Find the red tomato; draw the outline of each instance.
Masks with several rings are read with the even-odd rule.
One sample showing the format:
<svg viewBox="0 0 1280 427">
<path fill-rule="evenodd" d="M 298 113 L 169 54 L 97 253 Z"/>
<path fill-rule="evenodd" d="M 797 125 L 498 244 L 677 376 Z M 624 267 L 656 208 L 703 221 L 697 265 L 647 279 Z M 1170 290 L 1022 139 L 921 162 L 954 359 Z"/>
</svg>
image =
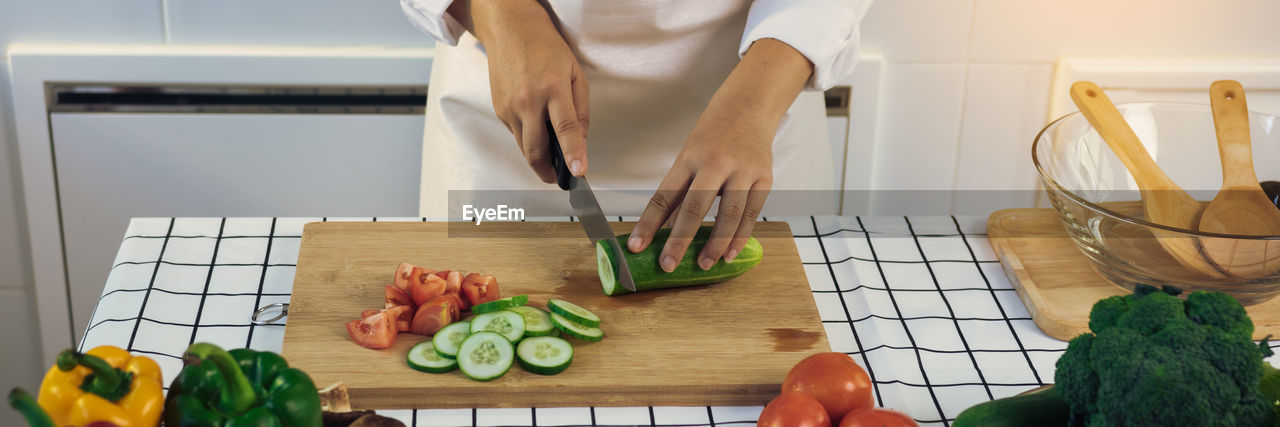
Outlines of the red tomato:
<svg viewBox="0 0 1280 427">
<path fill-rule="evenodd" d="M 795 391 L 806 393 L 818 400 L 827 411 L 831 420 L 840 420 L 845 414 L 858 409 L 874 407 L 873 388 L 868 374 L 846 354 L 837 352 L 829 352 L 812 355 L 802 360 L 789 371 L 782 384 L 782 392 Z"/>
<path fill-rule="evenodd" d="M 420 335 L 433 335 L 441 329 L 456 320 L 459 312 L 454 301 L 448 296 L 439 296 L 421 305 L 414 315 L 409 329 L 409 333 Z"/>
<path fill-rule="evenodd" d="M 463 276 L 461 272 L 456 271 L 452 271 L 445 277 L 447 286 L 445 294 L 459 294 L 460 292 L 461 284 Z"/>
<path fill-rule="evenodd" d="M 839 427 L 917 427 L 918 425 L 914 419 L 902 413 L 890 410 L 875 408 L 866 408 L 853 411 L 846 415 L 840 422 Z"/>
<path fill-rule="evenodd" d="M 433 299 L 444 299 L 448 304 L 453 321 L 461 320 L 461 311 L 464 304 L 462 298 L 457 294 L 444 294 Z M 430 300 L 427 304 L 431 304 Z"/>
<path fill-rule="evenodd" d="M 385 300 L 384 307 L 389 308 L 397 306 L 413 306 L 413 301 L 409 294 L 392 285 L 385 285 Z"/>
<path fill-rule="evenodd" d="M 443 270 L 439 271 L 436 271 L 432 273 L 443 279 L 447 280 L 447 276 L 453 271 L 451 270 Z"/>
<path fill-rule="evenodd" d="M 413 271 L 416 267 L 409 263 L 401 263 L 397 268 L 393 278 L 393 285 L 397 288 L 407 293 L 410 291 L 410 284 Z"/>
<path fill-rule="evenodd" d="M 494 301 L 501 298 L 499 292 L 496 278 L 490 275 L 481 275 L 477 273 L 471 273 L 461 280 L 461 290 L 467 302 L 471 307 L 485 302 Z"/>
<path fill-rule="evenodd" d="M 397 334 L 394 322 L 389 314 L 385 311 L 365 318 L 351 321 L 345 325 L 352 339 L 358 344 L 367 348 L 378 349 L 390 347 L 394 341 Z"/>
<path fill-rule="evenodd" d="M 432 274 L 424 273 L 420 275 L 415 272 L 415 279 L 411 285 L 411 298 L 415 306 L 419 306 L 431 299 L 435 297 L 443 294 L 446 288 L 446 281 Z"/>
<path fill-rule="evenodd" d="M 393 320 L 397 332 L 405 332 L 409 331 L 414 312 L 413 308 L 407 305 L 398 305 L 384 310 Z"/>
<path fill-rule="evenodd" d="M 368 309 L 361 312 L 361 318 L 366 318 L 379 313 L 383 310 L 380 310 Z"/>
<path fill-rule="evenodd" d="M 831 423 L 826 411 L 820 402 L 811 396 L 804 393 L 791 391 L 783 393 L 769 403 L 764 409 L 757 421 L 758 427 L 830 427 Z"/>
</svg>

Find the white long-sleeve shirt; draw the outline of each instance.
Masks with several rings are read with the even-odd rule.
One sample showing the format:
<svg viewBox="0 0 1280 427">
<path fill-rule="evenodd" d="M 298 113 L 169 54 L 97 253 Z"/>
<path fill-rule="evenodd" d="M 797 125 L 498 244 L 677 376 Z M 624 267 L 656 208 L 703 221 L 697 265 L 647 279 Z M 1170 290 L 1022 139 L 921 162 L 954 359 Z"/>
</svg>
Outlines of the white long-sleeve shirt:
<svg viewBox="0 0 1280 427">
<path fill-rule="evenodd" d="M 806 57 L 815 67 L 807 87 L 811 90 L 827 90 L 852 72 L 859 53 L 859 22 L 874 0 L 753 0 L 738 49 L 738 56 L 743 55 L 755 40 L 773 38 L 786 43 Z M 414 26 L 445 44 L 455 46 L 465 29 L 447 10 L 454 0 L 400 0 L 403 10 Z M 694 5 L 700 1 L 688 1 Z"/>
</svg>

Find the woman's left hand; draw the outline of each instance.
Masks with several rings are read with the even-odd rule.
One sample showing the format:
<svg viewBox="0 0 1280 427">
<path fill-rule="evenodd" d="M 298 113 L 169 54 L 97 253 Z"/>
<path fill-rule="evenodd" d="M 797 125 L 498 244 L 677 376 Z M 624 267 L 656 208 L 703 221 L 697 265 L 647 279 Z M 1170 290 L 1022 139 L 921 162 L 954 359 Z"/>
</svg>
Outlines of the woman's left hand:
<svg viewBox="0 0 1280 427">
<path fill-rule="evenodd" d="M 660 267 L 667 272 L 674 271 L 716 198 L 721 198 L 710 238 L 696 258 L 697 265 L 705 271 L 721 259 L 732 261 L 746 245 L 772 185 L 772 144 L 778 123 L 812 74 L 813 66 L 805 57 L 785 43 L 775 39 L 760 39 L 754 43 L 715 94 L 686 141 L 675 162 L 644 209 L 627 245 L 631 252 L 640 252 L 650 245 L 657 230 L 671 219 L 673 228 L 659 258 Z"/>
<path fill-rule="evenodd" d="M 716 108 L 714 102 L 701 117 L 669 171 L 648 203 L 627 244 L 630 251 L 637 252 L 648 246 L 655 231 L 671 218 L 674 225 L 659 260 L 660 265 L 667 273 L 674 270 L 718 195 L 721 199 L 711 236 L 696 260 L 699 267 L 706 270 L 722 257 L 731 261 L 745 246 L 772 185 L 772 146 L 775 126 L 732 107 Z"/>
</svg>

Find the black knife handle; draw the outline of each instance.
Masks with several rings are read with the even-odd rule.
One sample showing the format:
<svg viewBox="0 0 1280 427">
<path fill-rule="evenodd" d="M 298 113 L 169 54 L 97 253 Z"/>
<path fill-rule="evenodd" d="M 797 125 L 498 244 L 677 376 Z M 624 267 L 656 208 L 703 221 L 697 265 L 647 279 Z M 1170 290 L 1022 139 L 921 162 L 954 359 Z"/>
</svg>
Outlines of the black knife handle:
<svg viewBox="0 0 1280 427">
<path fill-rule="evenodd" d="M 570 190 L 571 182 L 573 177 L 567 165 L 552 123 L 548 120 L 546 123 L 546 129 L 548 136 L 552 164 L 556 174 L 557 184 L 562 190 Z"/>
</svg>

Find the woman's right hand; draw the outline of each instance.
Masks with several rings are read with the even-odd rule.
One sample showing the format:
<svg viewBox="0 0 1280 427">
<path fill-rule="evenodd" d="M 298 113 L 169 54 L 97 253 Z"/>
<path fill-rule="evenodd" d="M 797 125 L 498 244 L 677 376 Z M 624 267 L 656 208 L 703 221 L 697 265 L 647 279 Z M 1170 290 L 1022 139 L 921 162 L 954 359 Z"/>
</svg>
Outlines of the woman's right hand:
<svg viewBox="0 0 1280 427">
<path fill-rule="evenodd" d="M 470 0 L 470 12 L 477 37 L 484 46 L 488 57 L 490 88 L 496 115 L 510 130 L 530 166 L 540 179 L 549 184 L 557 181 L 551 161 L 545 122 L 549 119 L 555 131 L 569 169 L 574 176 L 582 176 L 587 169 L 586 133 L 588 126 L 588 84 L 580 64 L 550 18 L 549 12 L 534 0 Z"/>
</svg>

